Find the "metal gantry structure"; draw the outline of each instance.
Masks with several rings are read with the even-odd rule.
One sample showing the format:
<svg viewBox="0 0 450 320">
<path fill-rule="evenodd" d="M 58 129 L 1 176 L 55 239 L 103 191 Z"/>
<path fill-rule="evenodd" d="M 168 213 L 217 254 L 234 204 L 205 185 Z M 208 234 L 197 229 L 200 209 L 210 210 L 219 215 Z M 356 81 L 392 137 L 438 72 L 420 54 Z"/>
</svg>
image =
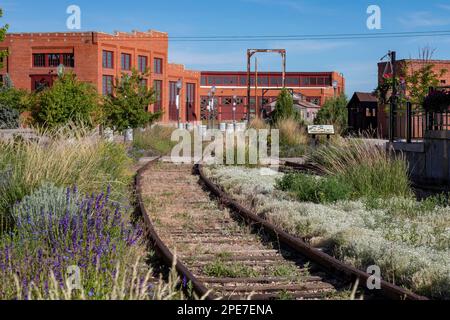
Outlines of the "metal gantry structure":
<svg viewBox="0 0 450 320">
<path fill-rule="evenodd" d="M 282 58 L 282 88 L 286 87 L 286 49 L 248 49 L 247 52 L 247 121 L 250 122 L 251 120 L 251 102 L 250 104 L 251 96 L 251 59 L 255 54 L 260 53 L 273 53 L 280 54 Z M 257 100 L 255 100 L 255 109 L 256 117 L 260 116 L 259 106 Z M 257 79 L 255 79 L 255 83 L 257 86 Z"/>
</svg>

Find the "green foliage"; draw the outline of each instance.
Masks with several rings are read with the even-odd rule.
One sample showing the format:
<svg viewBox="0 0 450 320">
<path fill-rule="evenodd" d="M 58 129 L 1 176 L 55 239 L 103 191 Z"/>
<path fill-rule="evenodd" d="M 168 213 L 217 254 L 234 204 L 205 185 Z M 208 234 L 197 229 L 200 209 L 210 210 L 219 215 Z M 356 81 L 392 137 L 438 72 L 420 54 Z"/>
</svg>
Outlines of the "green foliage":
<svg viewBox="0 0 450 320">
<path fill-rule="evenodd" d="M 12 206 L 18 201 L 31 194 L 45 183 L 53 183 L 56 187 L 77 186 L 82 193 L 92 193 L 103 189 L 106 185 L 110 185 L 112 189 L 112 199 L 119 201 L 127 201 L 128 187 L 131 178 L 128 169 L 131 160 L 127 156 L 124 146 L 99 140 L 95 140 L 90 137 L 77 137 L 62 135 L 45 144 L 29 141 L 21 143 L 0 143 L 0 229 L 3 221 L 7 221 L 10 216 Z"/>
<path fill-rule="evenodd" d="M 73 212 L 77 211 L 76 203 L 77 199 L 70 199 L 71 203 L 67 203 L 66 189 L 61 187 L 57 187 L 52 183 L 45 182 L 42 186 L 30 195 L 26 196 L 21 202 L 14 205 L 13 210 L 13 215 L 16 219 L 18 218 L 24 221 L 30 220 L 31 221 L 36 221 L 38 217 L 42 215 L 42 211 L 46 213 L 51 212 L 55 215 L 64 216 L 68 208 Z"/>
<path fill-rule="evenodd" d="M 406 161 L 401 156 L 397 156 L 388 152 L 383 148 L 375 145 L 364 139 L 360 139 L 348 138 L 334 143 L 315 150 L 308 156 L 308 160 L 316 165 L 324 172 L 331 176 L 338 176 L 341 181 L 352 187 L 355 196 L 363 197 L 367 196 L 382 197 L 391 197 L 396 196 L 409 197 L 411 194 L 408 172 L 408 166 Z"/>
<path fill-rule="evenodd" d="M 285 119 L 292 119 L 299 120 L 301 115 L 295 110 L 293 98 L 290 92 L 285 88 L 283 88 L 278 96 L 276 105 L 271 117 L 272 124 L 275 124 Z"/>
<path fill-rule="evenodd" d="M 0 129 L 15 129 L 19 127 L 20 123 L 19 119 L 20 115 L 18 111 L 4 106 L 3 106 L 0 101 Z"/>
<path fill-rule="evenodd" d="M 428 47 L 421 49 L 418 59 L 422 61 L 421 65 L 418 69 L 414 70 L 411 63 L 406 64 L 406 68 L 411 71 L 406 74 L 406 82 L 409 100 L 416 105 L 422 105 L 429 92 L 429 87 L 436 87 L 440 85 L 440 79 L 449 71 L 445 69 L 438 70 L 437 74 L 434 70 L 435 66 L 431 61 L 433 55 L 435 50 Z"/>
<path fill-rule="evenodd" d="M 237 263 L 230 265 L 228 265 L 219 259 L 207 265 L 203 268 L 204 273 L 208 276 L 215 277 L 238 278 L 247 277 L 255 277 L 259 275 L 257 271 L 252 268 L 241 263 Z"/>
<path fill-rule="evenodd" d="M 5 37 L 5 35 L 9 27 L 9 25 L 4 25 L 6 26 L 0 27 L 0 42 L 4 41 Z M 7 51 L 0 51 L 0 70 L 3 66 L 1 60 L 7 56 Z M 0 19 L 3 15 L 3 11 L 0 7 Z"/>
<path fill-rule="evenodd" d="M 29 110 L 32 102 L 32 96 L 25 90 L 17 89 L 12 86 L 12 83 L 8 84 L 6 81 L 0 89 L 0 105 L 12 109 L 16 110 L 20 113 L 24 112 Z"/>
<path fill-rule="evenodd" d="M 139 150 L 142 152 L 152 153 L 158 155 L 166 155 L 170 153 L 170 152 L 177 143 L 170 140 L 174 128 L 160 126 L 156 126 L 142 132 L 138 130 L 135 134 L 133 142 L 133 146 L 135 150 Z"/>
<path fill-rule="evenodd" d="M 352 187 L 338 177 L 318 177 L 305 174 L 286 174 L 283 178 L 278 181 L 277 186 L 280 190 L 286 191 L 292 193 L 299 201 L 303 201 L 317 203 L 332 203 L 337 201 L 351 198 L 352 191 Z"/>
<path fill-rule="evenodd" d="M 121 132 L 127 129 L 131 128 L 135 129 L 144 127 L 158 119 L 162 113 L 152 113 L 148 112 L 148 106 L 155 102 L 155 91 L 147 88 L 142 82 L 145 76 L 133 70 L 132 74 L 122 74 L 122 78 L 117 78 L 115 82 L 119 84 L 114 87 L 113 95 L 105 97 L 104 107 L 106 120 L 106 125 L 116 129 Z"/>
<path fill-rule="evenodd" d="M 320 109 L 315 120 L 315 124 L 326 125 L 334 125 L 339 132 L 339 130 L 343 131 L 346 129 L 348 122 L 348 109 L 347 111 L 348 100 L 345 94 L 341 94 L 340 96 L 326 100 L 324 104 Z"/>
<path fill-rule="evenodd" d="M 37 94 L 32 109 L 32 115 L 35 122 L 40 125 L 50 128 L 56 128 L 64 126 L 70 123 L 86 126 L 93 126 L 94 122 L 93 117 L 99 108 L 99 101 L 97 92 L 94 86 L 88 83 L 79 81 L 74 74 L 69 73 L 64 75 L 56 80 L 52 87 L 44 90 Z"/>
</svg>

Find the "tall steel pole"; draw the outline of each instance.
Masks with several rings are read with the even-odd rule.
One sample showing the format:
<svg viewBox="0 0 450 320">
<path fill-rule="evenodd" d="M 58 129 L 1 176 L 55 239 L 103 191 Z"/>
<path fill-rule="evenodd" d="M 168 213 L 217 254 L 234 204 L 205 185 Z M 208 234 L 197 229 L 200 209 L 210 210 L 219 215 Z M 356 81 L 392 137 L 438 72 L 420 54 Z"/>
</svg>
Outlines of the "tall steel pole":
<svg viewBox="0 0 450 320">
<path fill-rule="evenodd" d="M 247 121 L 249 124 L 250 120 L 250 116 L 251 102 L 250 104 L 251 96 L 251 73 L 250 75 L 251 67 L 251 60 L 252 54 L 253 56 L 252 50 L 249 49 L 247 52 Z"/>
<path fill-rule="evenodd" d="M 259 118 L 259 111 L 258 87 L 258 61 L 256 57 L 255 58 L 255 117 L 258 118 Z"/>
<path fill-rule="evenodd" d="M 396 80 L 397 76 L 396 57 L 396 53 L 397 52 L 393 51 L 389 53 L 389 56 L 391 61 L 393 76 L 392 89 L 392 93 L 390 107 L 390 123 L 389 138 L 390 142 L 393 142 L 395 138 L 396 121 L 395 117 L 396 113 L 397 101 L 397 82 Z"/>
</svg>

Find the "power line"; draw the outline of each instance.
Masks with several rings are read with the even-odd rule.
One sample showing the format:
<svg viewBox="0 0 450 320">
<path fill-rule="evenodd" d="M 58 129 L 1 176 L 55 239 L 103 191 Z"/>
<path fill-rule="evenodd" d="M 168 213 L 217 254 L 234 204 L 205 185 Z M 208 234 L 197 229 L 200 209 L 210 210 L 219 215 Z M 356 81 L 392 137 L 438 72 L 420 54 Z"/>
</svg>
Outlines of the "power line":
<svg viewBox="0 0 450 320">
<path fill-rule="evenodd" d="M 407 32 L 377 33 L 360 33 L 338 34 L 293 35 L 249 35 L 245 36 L 233 35 L 188 36 L 177 36 L 169 37 L 169 41 L 176 42 L 237 42 L 260 41 L 274 41 L 278 40 L 289 41 L 327 40 L 342 40 L 377 39 L 400 38 L 425 37 L 429 37 L 450 36 L 450 30 L 444 30 L 442 31 L 427 31 Z"/>
</svg>

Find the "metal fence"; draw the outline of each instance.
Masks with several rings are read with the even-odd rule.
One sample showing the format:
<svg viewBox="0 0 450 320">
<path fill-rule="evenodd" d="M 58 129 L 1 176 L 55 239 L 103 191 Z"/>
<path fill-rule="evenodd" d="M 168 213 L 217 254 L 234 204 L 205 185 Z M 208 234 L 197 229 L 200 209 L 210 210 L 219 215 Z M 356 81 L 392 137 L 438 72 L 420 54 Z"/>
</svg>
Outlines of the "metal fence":
<svg viewBox="0 0 450 320">
<path fill-rule="evenodd" d="M 441 130 L 445 131 L 450 130 L 450 112 L 447 110 L 440 112 L 426 112 L 418 108 L 414 108 L 410 103 L 408 103 L 405 110 L 398 110 L 394 112 L 394 119 L 393 123 L 394 127 L 394 141 L 405 141 L 409 143 L 415 140 L 423 140 L 426 131 L 436 131 Z"/>
</svg>

